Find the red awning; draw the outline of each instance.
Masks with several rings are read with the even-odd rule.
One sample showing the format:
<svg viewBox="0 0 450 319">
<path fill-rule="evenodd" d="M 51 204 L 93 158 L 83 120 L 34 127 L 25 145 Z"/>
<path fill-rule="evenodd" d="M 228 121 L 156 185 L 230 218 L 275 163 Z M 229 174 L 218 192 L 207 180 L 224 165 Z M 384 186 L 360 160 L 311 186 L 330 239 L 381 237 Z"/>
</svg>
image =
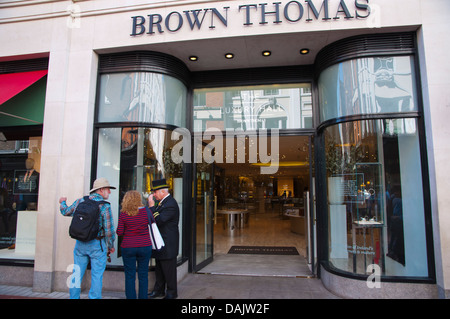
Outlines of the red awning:
<svg viewBox="0 0 450 319">
<path fill-rule="evenodd" d="M 0 74 L 0 105 L 7 101 L 33 84 L 46 75 L 49 72 L 46 70 L 38 70 L 40 71 L 35 71 L 16 73 Z"/>
</svg>

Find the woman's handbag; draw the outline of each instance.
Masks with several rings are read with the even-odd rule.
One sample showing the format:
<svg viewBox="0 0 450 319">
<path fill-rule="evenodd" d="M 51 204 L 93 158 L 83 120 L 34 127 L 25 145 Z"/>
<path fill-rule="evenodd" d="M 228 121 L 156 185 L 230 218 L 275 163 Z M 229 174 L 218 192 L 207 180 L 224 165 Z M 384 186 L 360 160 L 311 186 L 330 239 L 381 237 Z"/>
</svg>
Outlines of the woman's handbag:
<svg viewBox="0 0 450 319">
<path fill-rule="evenodd" d="M 152 244 L 152 249 L 158 251 L 162 249 L 165 245 L 164 241 L 161 235 L 155 220 L 151 211 L 147 206 L 146 208 L 149 224 L 149 230 L 151 238 Z"/>
</svg>

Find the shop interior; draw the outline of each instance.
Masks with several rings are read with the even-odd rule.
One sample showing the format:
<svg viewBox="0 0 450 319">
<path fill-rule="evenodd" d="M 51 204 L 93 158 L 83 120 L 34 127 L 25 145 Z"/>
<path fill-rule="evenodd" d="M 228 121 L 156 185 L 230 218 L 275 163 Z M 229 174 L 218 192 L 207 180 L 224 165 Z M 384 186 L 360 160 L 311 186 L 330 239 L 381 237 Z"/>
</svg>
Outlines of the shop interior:
<svg viewBox="0 0 450 319">
<path fill-rule="evenodd" d="M 220 260 L 220 256 L 230 256 L 230 248 L 235 247 L 295 247 L 298 253 L 297 257 L 305 261 L 307 256 L 307 224 L 305 216 L 305 199 L 310 189 L 310 173 L 309 136 L 279 136 L 278 150 L 279 166 L 277 172 L 273 174 L 261 174 L 259 163 L 214 163 L 214 193 L 216 204 L 214 208 L 214 260 Z M 279 259 L 282 256 L 271 256 Z"/>
</svg>

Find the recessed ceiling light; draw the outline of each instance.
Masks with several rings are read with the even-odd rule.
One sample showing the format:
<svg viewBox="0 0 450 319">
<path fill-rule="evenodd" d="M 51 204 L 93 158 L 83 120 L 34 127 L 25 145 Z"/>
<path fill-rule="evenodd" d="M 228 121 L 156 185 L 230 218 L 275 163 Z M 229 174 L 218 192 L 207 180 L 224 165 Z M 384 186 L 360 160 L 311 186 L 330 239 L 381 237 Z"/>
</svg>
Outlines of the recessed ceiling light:
<svg viewBox="0 0 450 319">
<path fill-rule="evenodd" d="M 262 55 L 266 57 L 271 55 L 271 51 L 267 50 L 263 51 L 262 50 Z"/>
<path fill-rule="evenodd" d="M 234 54 L 232 53 L 226 53 L 225 56 L 226 59 L 233 59 L 234 58 Z"/>
<path fill-rule="evenodd" d="M 189 56 L 189 60 L 192 61 L 197 61 L 198 59 L 198 57 L 196 56 Z"/>
<path fill-rule="evenodd" d="M 300 54 L 305 55 L 309 53 L 309 49 L 305 48 L 304 48 L 300 50 Z"/>
</svg>

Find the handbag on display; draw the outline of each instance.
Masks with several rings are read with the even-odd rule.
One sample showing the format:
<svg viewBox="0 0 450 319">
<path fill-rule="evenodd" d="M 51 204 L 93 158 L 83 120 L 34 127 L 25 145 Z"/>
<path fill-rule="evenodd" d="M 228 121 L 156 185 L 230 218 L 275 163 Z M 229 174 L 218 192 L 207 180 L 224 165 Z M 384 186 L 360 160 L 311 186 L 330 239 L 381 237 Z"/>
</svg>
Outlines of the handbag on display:
<svg viewBox="0 0 450 319">
<path fill-rule="evenodd" d="M 161 235 L 155 220 L 151 211 L 147 206 L 146 208 L 149 225 L 149 230 L 152 243 L 152 249 L 158 251 L 162 249 L 165 245 L 164 241 Z"/>
</svg>

